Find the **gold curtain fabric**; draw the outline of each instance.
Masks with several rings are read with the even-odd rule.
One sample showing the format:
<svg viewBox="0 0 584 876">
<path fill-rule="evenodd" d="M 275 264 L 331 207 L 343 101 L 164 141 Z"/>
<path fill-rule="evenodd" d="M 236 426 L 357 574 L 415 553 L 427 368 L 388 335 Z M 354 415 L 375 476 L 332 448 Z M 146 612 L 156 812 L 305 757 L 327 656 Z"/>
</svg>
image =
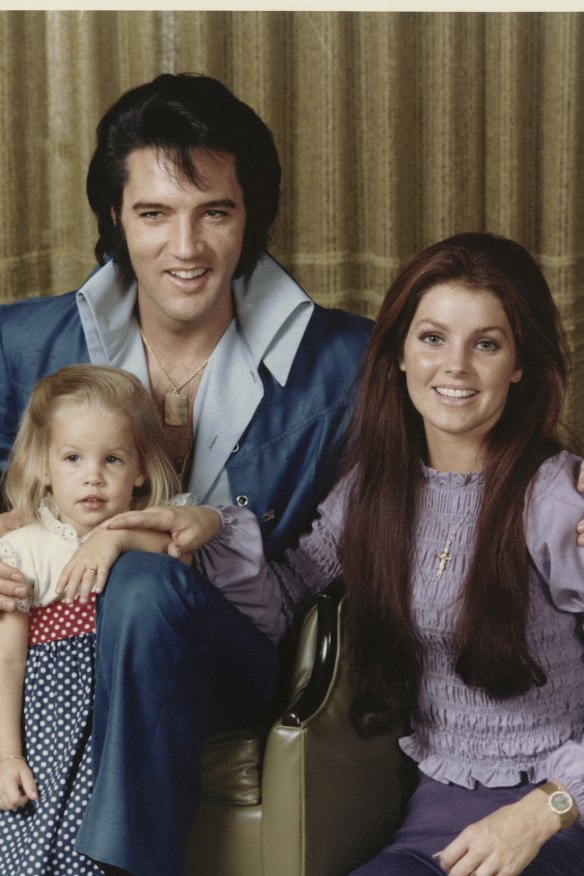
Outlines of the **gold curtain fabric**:
<svg viewBox="0 0 584 876">
<path fill-rule="evenodd" d="M 549 281 L 566 323 L 574 355 L 575 381 L 567 412 L 572 427 L 584 437 L 584 173 L 580 167 L 583 153 L 584 13 L 386 12 L 4 11 L 0 15 L 0 301 L 38 294 L 56 294 L 78 286 L 93 265 L 95 226 L 85 198 L 85 174 L 94 143 L 95 125 L 104 111 L 123 91 L 162 72 L 194 71 L 216 76 L 256 109 L 273 131 L 284 169 L 282 206 L 272 250 L 319 302 L 374 316 L 396 270 L 423 246 L 461 230 L 488 230 L 515 238 L 533 252 Z"/>
</svg>

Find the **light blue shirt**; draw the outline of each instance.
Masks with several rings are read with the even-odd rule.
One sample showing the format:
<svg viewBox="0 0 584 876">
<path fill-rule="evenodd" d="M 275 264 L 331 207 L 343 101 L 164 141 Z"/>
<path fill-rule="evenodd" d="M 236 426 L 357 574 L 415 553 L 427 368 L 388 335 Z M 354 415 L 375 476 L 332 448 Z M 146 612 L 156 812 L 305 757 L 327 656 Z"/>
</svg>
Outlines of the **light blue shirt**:
<svg viewBox="0 0 584 876">
<path fill-rule="evenodd" d="M 293 361 L 314 307 L 310 298 L 271 256 L 264 253 L 247 283 L 242 277 L 232 283 L 235 316 L 215 348 L 203 375 L 193 410 L 194 460 L 188 488 L 203 504 L 230 504 L 232 500 L 226 468 L 226 462 L 252 418 L 265 393 L 258 369 L 262 362 L 281 386 L 285 386 Z M 145 353 L 135 313 L 137 287 L 135 282 L 128 288 L 111 261 L 89 277 L 77 293 L 77 304 L 91 363 L 108 365 L 133 372 L 150 393 L 151 389 Z"/>
</svg>

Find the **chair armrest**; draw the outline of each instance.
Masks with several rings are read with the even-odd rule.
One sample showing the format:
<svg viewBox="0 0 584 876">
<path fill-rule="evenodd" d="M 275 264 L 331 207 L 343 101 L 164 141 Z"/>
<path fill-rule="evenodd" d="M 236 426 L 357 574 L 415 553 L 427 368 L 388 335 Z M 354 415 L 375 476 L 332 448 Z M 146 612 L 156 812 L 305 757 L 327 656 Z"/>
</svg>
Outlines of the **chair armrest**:
<svg viewBox="0 0 584 876">
<path fill-rule="evenodd" d="M 316 665 L 302 693 L 269 732 L 264 756 L 262 786 L 262 846 L 263 872 L 292 876 L 342 876 L 371 857 L 387 843 L 402 817 L 405 802 L 411 790 L 411 764 L 399 750 L 398 739 L 404 728 L 375 737 L 364 737 L 358 733 L 350 718 L 352 695 L 351 675 L 346 657 L 346 600 L 338 591 L 323 596 L 318 607 L 318 623 L 307 627 L 318 639 Z"/>
<path fill-rule="evenodd" d="M 344 591 L 340 577 L 324 591 L 318 595 L 316 603 L 317 625 L 314 661 L 311 674 L 307 685 L 300 693 L 296 700 L 284 713 L 281 719 L 282 726 L 299 727 L 322 706 L 330 687 L 336 669 L 339 644 L 339 613 Z"/>
</svg>

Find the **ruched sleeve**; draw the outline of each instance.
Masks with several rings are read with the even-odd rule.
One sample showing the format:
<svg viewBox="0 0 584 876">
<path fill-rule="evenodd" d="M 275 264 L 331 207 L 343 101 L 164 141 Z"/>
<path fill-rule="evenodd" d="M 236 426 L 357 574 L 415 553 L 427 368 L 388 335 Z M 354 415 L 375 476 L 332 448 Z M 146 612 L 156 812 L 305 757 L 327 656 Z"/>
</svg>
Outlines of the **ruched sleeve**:
<svg viewBox="0 0 584 876">
<path fill-rule="evenodd" d="M 577 545 L 576 525 L 584 516 L 584 496 L 577 491 L 576 486 L 580 469 L 581 458 L 567 452 L 562 452 L 546 461 L 540 468 L 534 480 L 528 500 L 526 515 L 526 538 L 530 557 L 542 579 L 547 583 L 553 601 L 557 608 L 571 612 L 584 612 L 584 550 Z"/>
<path fill-rule="evenodd" d="M 577 546 L 576 526 L 579 520 L 584 518 L 584 498 L 576 489 L 581 460 L 572 454 L 564 452 L 544 462 L 534 481 L 527 508 L 526 534 L 530 557 L 540 577 L 547 585 L 553 604 L 561 611 L 579 615 L 584 612 L 584 549 Z M 579 732 L 575 738 L 565 742 L 547 756 L 545 766 L 546 777 L 562 782 L 574 797 L 579 809 L 581 821 L 584 821 L 584 736 Z M 584 686 L 584 657 L 571 670 L 578 674 L 580 691 Z M 583 630 L 582 617 L 574 617 L 578 632 L 582 635 Z"/>
<path fill-rule="evenodd" d="M 343 480 L 320 505 L 310 531 L 302 535 L 296 547 L 286 551 L 282 562 L 269 562 L 265 559 L 259 524 L 256 517 L 247 509 L 236 506 L 218 507 L 224 521 L 218 534 L 196 553 L 194 563 L 244 614 L 249 616 L 259 628 L 275 642 L 281 638 L 296 614 L 306 609 L 318 593 L 341 573 L 338 548 L 343 523 L 347 483 Z"/>
</svg>

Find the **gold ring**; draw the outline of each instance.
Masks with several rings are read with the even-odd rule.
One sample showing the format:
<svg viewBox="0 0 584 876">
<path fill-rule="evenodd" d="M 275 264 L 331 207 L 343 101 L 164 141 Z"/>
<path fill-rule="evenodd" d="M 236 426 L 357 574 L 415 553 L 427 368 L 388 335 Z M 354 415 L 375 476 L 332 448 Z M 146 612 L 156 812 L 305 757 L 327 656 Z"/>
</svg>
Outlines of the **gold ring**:
<svg viewBox="0 0 584 876">
<path fill-rule="evenodd" d="M 86 571 L 89 572 L 93 573 L 95 575 L 97 574 L 97 570 L 92 568 L 86 568 Z"/>
</svg>

